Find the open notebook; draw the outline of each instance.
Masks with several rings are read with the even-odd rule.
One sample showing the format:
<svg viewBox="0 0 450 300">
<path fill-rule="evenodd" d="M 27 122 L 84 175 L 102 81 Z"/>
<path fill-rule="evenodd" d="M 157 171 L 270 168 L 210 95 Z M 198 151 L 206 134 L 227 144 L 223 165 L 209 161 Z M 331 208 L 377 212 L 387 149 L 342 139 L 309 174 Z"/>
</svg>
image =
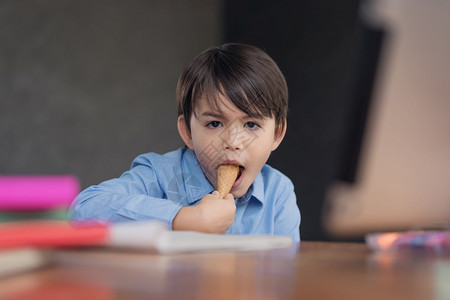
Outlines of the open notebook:
<svg viewBox="0 0 450 300">
<path fill-rule="evenodd" d="M 339 180 L 329 189 L 323 216 L 324 226 L 330 235 L 340 237 L 360 237 L 367 233 L 383 231 L 449 228 L 450 218 L 450 2 L 437 0 L 425 1 L 392 0 L 388 1 L 371 1 L 362 7 L 361 16 L 365 21 L 366 28 L 365 51 L 373 51 L 379 46 L 379 51 L 365 67 L 376 62 L 376 70 L 368 103 L 362 139 L 357 152 L 357 163 L 351 180 Z"/>
</svg>

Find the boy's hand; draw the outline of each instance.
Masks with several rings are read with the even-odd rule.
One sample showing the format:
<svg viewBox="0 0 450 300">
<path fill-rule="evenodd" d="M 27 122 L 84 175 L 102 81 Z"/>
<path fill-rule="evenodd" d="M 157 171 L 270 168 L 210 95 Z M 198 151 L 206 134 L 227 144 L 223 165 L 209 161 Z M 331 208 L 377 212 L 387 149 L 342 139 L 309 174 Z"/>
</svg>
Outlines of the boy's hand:
<svg viewBox="0 0 450 300">
<path fill-rule="evenodd" d="M 234 220 L 236 208 L 234 197 L 230 194 L 226 195 L 223 199 L 219 197 L 219 193 L 215 190 L 212 194 L 208 194 L 203 197 L 197 205 L 193 206 L 187 206 L 182 208 L 175 217 L 172 224 L 173 230 L 186 230 L 213 233 L 217 233 L 224 234 L 232 224 Z"/>
</svg>

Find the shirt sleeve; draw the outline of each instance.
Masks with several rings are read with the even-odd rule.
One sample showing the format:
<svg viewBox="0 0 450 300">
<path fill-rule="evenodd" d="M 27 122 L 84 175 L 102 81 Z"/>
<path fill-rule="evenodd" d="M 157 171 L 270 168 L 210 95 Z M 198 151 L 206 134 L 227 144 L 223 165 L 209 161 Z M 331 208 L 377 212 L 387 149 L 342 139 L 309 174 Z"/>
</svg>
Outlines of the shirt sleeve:
<svg viewBox="0 0 450 300">
<path fill-rule="evenodd" d="M 275 235 L 287 235 L 291 236 L 294 242 L 300 242 L 300 228 L 301 216 L 300 211 L 297 204 L 297 199 L 294 191 L 294 187 L 291 181 L 288 181 L 283 191 L 279 197 L 279 205 L 277 208 L 277 212 L 275 216 Z"/>
<path fill-rule="evenodd" d="M 119 178 L 108 180 L 98 185 L 92 186 L 81 192 L 74 201 L 70 209 L 70 218 L 75 221 L 90 220 L 116 222 L 139 220 L 157 219 L 165 221 L 172 229 L 172 223 L 173 219 L 182 207 L 180 204 L 170 200 L 166 197 L 158 182 L 155 171 L 149 166 L 138 165 L 125 173 Z"/>
</svg>

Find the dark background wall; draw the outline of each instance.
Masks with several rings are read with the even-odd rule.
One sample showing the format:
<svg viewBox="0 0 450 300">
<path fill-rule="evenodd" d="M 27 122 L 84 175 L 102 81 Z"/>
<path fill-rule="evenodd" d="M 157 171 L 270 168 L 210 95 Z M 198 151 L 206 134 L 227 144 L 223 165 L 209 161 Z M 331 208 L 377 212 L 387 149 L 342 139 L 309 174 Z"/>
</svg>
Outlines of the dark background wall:
<svg viewBox="0 0 450 300">
<path fill-rule="evenodd" d="M 98 0 L 92 1 L 54 0 L 22 1 L 0 1 L 0 174 L 73 173 L 80 177 L 83 187 L 121 174 L 138 154 L 153 151 L 163 153 L 182 145 L 176 130 L 176 110 L 175 89 L 178 76 L 183 66 L 198 52 L 219 42 L 222 29 L 222 3 L 218 1 L 201 0 L 189 1 Z"/>
<path fill-rule="evenodd" d="M 224 42 L 235 41 L 255 44 L 268 52 L 279 64 L 288 81 L 290 96 L 288 133 L 281 147 L 271 156 L 270 163 L 291 177 L 296 186 L 302 217 L 301 233 L 304 240 L 322 240 L 328 238 L 321 228 L 321 212 L 324 193 L 338 166 L 347 109 L 345 86 L 352 47 L 354 22 L 358 4 L 358 0 L 340 1 L 311 0 L 283 1 L 196 0 L 192 1 L 86 1 L 56 0 L 22 1 L 4 0 L 0 5 L 0 174 L 49 174 L 72 173 L 79 177 L 84 187 L 121 174 L 136 155 L 150 151 L 164 153 L 182 145 L 176 131 L 175 92 L 176 80 L 182 68 L 193 55 L 206 48 Z"/>
</svg>

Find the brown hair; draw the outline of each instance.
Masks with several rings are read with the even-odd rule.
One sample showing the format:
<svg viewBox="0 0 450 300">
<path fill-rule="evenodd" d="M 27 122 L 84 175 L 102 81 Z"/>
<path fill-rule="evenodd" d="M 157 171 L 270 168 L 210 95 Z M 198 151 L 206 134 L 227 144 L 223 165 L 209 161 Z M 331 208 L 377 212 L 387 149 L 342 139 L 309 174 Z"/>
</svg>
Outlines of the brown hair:
<svg viewBox="0 0 450 300">
<path fill-rule="evenodd" d="M 285 79 L 275 62 L 263 51 L 256 47 L 244 44 L 232 43 L 208 49 L 196 56 L 185 68 L 179 78 L 176 93 L 178 104 L 178 116 L 183 115 L 188 128 L 190 128 L 190 119 L 200 98 L 205 97 L 211 106 L 220 112 L 218 104 L 217 95 L 221 94 L 229 98 L 236 107 L 251 117 L 261 118 L 266 117 L 274 117 L 276 126 L 278 132 L 284 129 L 288 106 L 288 91 Z"/>
</svg>

